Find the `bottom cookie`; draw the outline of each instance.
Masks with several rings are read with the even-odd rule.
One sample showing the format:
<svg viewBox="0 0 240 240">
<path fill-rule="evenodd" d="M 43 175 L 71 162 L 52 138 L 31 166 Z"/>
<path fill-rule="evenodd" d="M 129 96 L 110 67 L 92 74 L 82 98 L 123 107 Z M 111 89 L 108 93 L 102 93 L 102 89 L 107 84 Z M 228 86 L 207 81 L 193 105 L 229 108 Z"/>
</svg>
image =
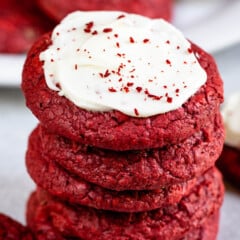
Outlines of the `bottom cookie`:
<svg viewBox="0 0 240 240">
<path fill-rule="evenodd" d="M 224 178 L 235 186 L 239 188 L 240 188 L 240 150 L 226 145 L 224 147 L 221 155 L 217 162 L 217 167 L 220 169 L 223 174 Z"/>
<path fill-rule="evenodd" d="M 28 204 L 27 221 L 29 226 L 35 234 L 37 240 L 67 239 L 104 240 L 114 239 L 119 240 L 142 240 L 147 239 L 152 240 L 157 239 L 166 240 L 195 239 L 194 235 L 200 235 L 204 233 L 204 229 L 208 229 L 204 225 L 208 218 L 218 211 L 222 202 L 223 196 L 223 187 L 220 174 L 214 169 L 216 176 L 215 181 L 210 181 L 203 186 L 196 186 L 189 195 L 183 198 L 179 203 L 166 207 L 146 212 L 132 213 L 123 213 L 110 211 L 98 210 L 92 208 L 75 205 L 71 205 L 56 198 L 52 197 L 44 191 L 39 189 L 31 197 Z M 209 230 L 206 231 L 205 236 L 209 236 Z M 196 239 L 208 239 L 197 236 Z"/>
<path fill-rule="evenodd" d="M 216 212 L 209 217 L 203 225 L 188 232 L 186 234 L 181 240 L 216 240 L 217 238 L 219 223 L 219 212 Z"/>
<path fill-rule="evenodd" d="M 0 214 L 0 239 L 3 240 L 32 240 L 33 238 L 30 231 L 27 227 L 25 227 L 19 223 L 9 217 L 2 214 Z"/>
</svg>

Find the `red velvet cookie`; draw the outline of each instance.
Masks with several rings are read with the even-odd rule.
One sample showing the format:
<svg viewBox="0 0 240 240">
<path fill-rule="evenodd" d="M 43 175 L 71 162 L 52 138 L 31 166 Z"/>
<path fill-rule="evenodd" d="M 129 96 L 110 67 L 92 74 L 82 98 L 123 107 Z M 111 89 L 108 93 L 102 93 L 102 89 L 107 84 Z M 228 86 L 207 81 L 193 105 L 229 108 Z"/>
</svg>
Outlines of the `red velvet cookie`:
<svg viewBox="0 0 240 240">
<path fill-rule="evenodd" d="M 172 0 L 129 0 L 91 0 L 85 1 L 77 0 L 69 2 L 62 0 L 63 1 L 51 0 L 37 0 L 39 5 L 49 16 L 58 21 L 65 17 L 69 13 L 73 11 L 80 10 L 84 11 L 99 10 L 112 10 L 123 11 L 131 13 L 135 13 L 145 15 L 149 17 L 156 18 L 163 18 L 167 20 L 171 20 L 172 6 Z"/>
<path fill-rule="evenodd" d="M 98 210 L 91 208 L 69 204 L 53 198 L 42 192 L 38 192 L 38 195 L 34 194 L 31 198 L 28 205 L 28 223 L 33 232 L 42 234 L 46 225 L 46 220 L 58 234 L 66 238 L 70 237 L 77 238 L 102 240 L 107 239 L 116 239 L 120 240 L 125 239 L 139 240 L 148 239 L 160 239 L 164 240 L 171 239 L 171 240 L 183 238 L 186 233 L 203 225 L 212 214 L 217 213 L 222 202 L 223 196 L 223 187 L 220 175 L 215 169 L 212 172 L 214 176 L 214 181 L 207 179 L 201 184 L 196 186 L 189 195 L 185 197 L 178 203 L 170 206 L 147 212 L 133 213 L 120 213 L 109 211 Z"/>
<path fill-rule="evenodd" d="M 24 0 L 20 2 L 16 0 L 0 0 L 0 17 L 1 15 L 0 24 L 0 52 L 9 53 L 19 53 L 26 52 L 30 47 L 33 43 L 37 39 L 44 33 L 51 30 L 54 25 L 53 21 L 48 19 L 38 8 L 34 2 L 30 0 Z"/>
<path fill-rule="evenodd" d="M 32 235 L 30 231 L 27 227 L 25 227 L 19 223 L 9 217 L 2 214 L 0 214 L 0 239 L 3 240 L 31 240 L 33 239 Z"/>
<path fill-rule="evenodd" d="M 187 182 L 166 186 L 162 186 L 155 190 L 143 191 L 117 191 L 109 190 L 88 182 L 80 178 L 75 176 L 70 172 L 66 171 L 53 161 L 46 160 L 41 154 L 43 150 L 39 141 L 38 136 L 33 134 L 30 138 L 26 159 L 27 168 L 30 175 L 37 185 L 47 191 L 51 194 L 72 203 L 75 203 L 96 208 L 116 211 L 129 212 L 147 211 L 168 205 L 176 203 L 185 195 L 189 193 L 195 184 L 199 184 L 207 179 L 214 178 L 211 172 L 204 175 L 197 179 L 194 179 Z"/>
<path fill-rule="evenodd" d="M 56 240 L 54 239 L 62 240 L 66 240 L 66 237 L 61 236 L 60 232 L 53 228 L 53 224 L 51 222 L 50 218 L 46 217 L 47 215 L 47 209 L 43 206 L 45 202 L 40 203 L 35 193 L 33 193 L 29 199 L 27 211 L 27 220 L 34 229 L 34 236 L 36 240 Z M 215 213 L 214 213 L 204 221 L 204 224 L 195 228 L 189 230 L 185 232 L 183 237 L 178 240 L 215 240 L 217 235 L 219 222 L 219 214 L 217 210 Z M 39 211 L 35 212 L 38 207 Z M 39 218 L 36 215 L 41 215 Z M 39 205 L 43 205 L 40 208 Z M 38 218 L 38 223 L 36 220 Z M 79 239 L 81 238 L 76 238 Z"/>
<path fill-rule="evenodd" d="M 120 151 L 124 150 L 145 149 L 161 147 L 170 144 L 177 143 L 198 131 L 207 123 L 213 119 L 223 99 L 222 81 L 219 75 L 215 62 L 212 57 L 196 46 L 192 44 L 192 50 L 198 57 L 200 63 L 207 73 L 208 78 L 206 84 L 199 89 L 191 98 L 178 109 L 162 114 L 150 117 L 142 118 L 136 118 L 128 116 L 118 111 L 114 110 L 106 112 L 96 112 L 88 111 L 77 106 L 63 96 L 59 96 L 58 92 L 51 90 L 46 84 L 42 64 L 39 59 L 39 54 L 49 46 L 51 42 L 50 33 L 42 37 L 33 47 L 29 53 L 24 68 L 23 75 L 22 88 L 25 95 L 27 105 L 37 117 L 43 125 L 51 131 L 57 134 L 62 135 L 71 139 L 88 145 Z"/>
<path fill-rule="evenodd" d="M 239 188 L 240 188 L 240 150 L 229 146 L 225 144 L 221 155 L 217 162 L 218 169 L 219 168 L 222 172 L 223 174 L 226 179 L 227 180 L 235 186 Z"/>
<path fill-rule="evenodd" d="M 39 201 L 36 195 L 37 195 L 36 192 L 35 192 L 30 195 L 27 205 L 26 218 L 28 224 L 32 229 L 33 225 L 35 225 L 34 232 L 34 239 L 37 240 L 65 240 L 67 239 L 62 236 L 61 236 L 59 232 L 55 230 L 51 224 L 51 219 L 47 216 L 46 212 L 42 211 L 42 209 L 45 205 L 45 201 Z M 36 221 L 38 217 L 38 224 Z"/>
<path fill-rule="evenodd" d="M 209 122 L 206 127 L 180 143 L 175 145 L 169 145 L 166 147 L 158 149 L 117 152 L 86 146 L 57 135 L 49 133 L 47 130 L 40 126 L 34 131 L 33 135 L 40 135 L 40 139 L 37 140 L 41 149 L 43 156 L 49 161 L 55 161 L 72 173 L 88 181 L 109 189 L 120 191 L 125 190 L 147 190 L 156 189 L 162 186 L 182 182 L 198 176 L 214 165 L 221 152 L 224 139 L 224 131 L 221 116 L 217 115 L 214 122 Z"/>
</svg>

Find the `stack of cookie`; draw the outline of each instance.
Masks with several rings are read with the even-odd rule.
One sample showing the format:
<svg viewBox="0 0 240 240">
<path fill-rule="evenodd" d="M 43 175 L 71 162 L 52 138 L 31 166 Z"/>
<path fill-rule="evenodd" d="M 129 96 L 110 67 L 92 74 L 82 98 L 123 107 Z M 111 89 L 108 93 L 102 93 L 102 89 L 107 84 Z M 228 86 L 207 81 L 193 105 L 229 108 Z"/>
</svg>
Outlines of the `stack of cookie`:
<svg viewBox="0 0 240 240">
<path fill-rule="evenodd" d="M 77 12 L 68 16 L 53 32 L 42 37 L 33 47 L 29 53 L 24 67 L 22 87 L 28 106 L 41 122 L 30 136 L 26 159 L 28 172 L 37 185 L 37 189 L 28 200 L 27 221 L 37 239 L 180 239 L 216 239 L 220 206 L 223 198 L 223 186 L 221 176 L 214 165 L 221 152 L 224 139 L 223 125 L 219 112 L 219 107 L 223 99 L 222 82 L 212 57 L 195 45 L 190 43 L 175 29 L 163 20 L 153 20 L 136 15 L 131 15 L 121 12 Z"/>
<path fill-rule="evenodd" d="M 35 1 L 27 0 L 22 0 L 20 5 L 18 0 L 1 0 L 0 3 L 0 53 L 24 53 L 29 50 L 34 41 L 35 41 L 44 33 L 53 29 L 55 22 L 49 18 L 40 10 Z"/>
</svg>

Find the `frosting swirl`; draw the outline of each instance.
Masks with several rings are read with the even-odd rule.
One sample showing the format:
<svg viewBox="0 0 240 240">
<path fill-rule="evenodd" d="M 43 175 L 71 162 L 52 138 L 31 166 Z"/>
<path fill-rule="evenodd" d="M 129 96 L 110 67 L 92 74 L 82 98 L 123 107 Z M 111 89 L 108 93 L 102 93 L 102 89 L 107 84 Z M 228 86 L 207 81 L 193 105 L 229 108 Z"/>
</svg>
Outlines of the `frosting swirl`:
<svg viewBox="0 0 240 240">
<path fill-rule="evenodd" d="M 52 34 L 52 44 L 45 51 L 40 54 L 40 60 L 44 62 L 43 68 L 48 87 L 64 96 L 78 106 L 87 110 L 96 111 L 103 111 L 118 110 L 128 115 L 138 117 L 146 117 L 174 110 L 182 106 L 207 80 L 207 76 L 191 49 L 191 45 L 177 29 L 162 19 L 152 19 L 138 15 L 121 12 L 113 12 L 99 11 L 85 12 L 77 11 L 67 16 L 54 30 Z"/>
</svg>

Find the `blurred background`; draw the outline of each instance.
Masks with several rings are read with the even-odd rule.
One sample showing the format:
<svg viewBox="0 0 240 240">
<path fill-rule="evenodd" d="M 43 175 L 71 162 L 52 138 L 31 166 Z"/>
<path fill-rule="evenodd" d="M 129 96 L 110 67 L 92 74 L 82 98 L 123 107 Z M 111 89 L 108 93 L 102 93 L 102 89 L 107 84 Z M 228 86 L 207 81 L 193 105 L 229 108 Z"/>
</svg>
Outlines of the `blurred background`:
<svg viewBox="0 0 240 240">
<path fill-rule="evenodd" d="M 58 21 L 57 16 L 53 17 L 54 13 L 46 12 L 46 7 L 38 5 L 30 6 L 32 13 L 30 16 L 25 15 L 26 19 L 22 18 L 22 11 L 26 10 L 27 6 L 23 5 L 25 10 L 19 9 L 19 2 L 18 7 L 14 7 L 14 0 L 8 1 L 0 0 L 0 48 L 0 164 L 0 211 L 7 214 L 23 223 L 25 222 L 25 205 L 30 192 L 34 189 L 34 185 L 26 172 L 24 161 L 24 157 L 27 146 L 27 138 L 32 129 L 36 126 L 37 120 L 25 106 L 25 102 L 20 89 L 21 75 L 22 67 L 27 51 L 34 40 L 44 32 L 50 30 Z M 225 92 L 226 97 L 235 92 L 240 92 L 240 30 L 239 26 L 240 18 L 240 0 L 177 0 L 172 3 L 172 11 L 171 22 L 183 32 L 185 36 L 212 54 L 215 58 L 224 82 Z M 240 230 L 238 226 L 240 221 L 240 192 L 236 189 L 226 185 L 226 191 L 224 203 L 221 212 L 221 222 L 220 227 L 219 240 L 224 240 L 228 239 L 235 240 L 240 240 Z M 20 36 L 24 30 L 28 37 L 22 41 Z M 29 1 L 23 0 L 24 4 L 28 4 Z M 14 11 L 17 11 L 19 15 L 16 15 Z M 169 14 L 163 17 L 168 18 Z M 45 1 L 41 1 L 44 5 Z"/>
</svg>

